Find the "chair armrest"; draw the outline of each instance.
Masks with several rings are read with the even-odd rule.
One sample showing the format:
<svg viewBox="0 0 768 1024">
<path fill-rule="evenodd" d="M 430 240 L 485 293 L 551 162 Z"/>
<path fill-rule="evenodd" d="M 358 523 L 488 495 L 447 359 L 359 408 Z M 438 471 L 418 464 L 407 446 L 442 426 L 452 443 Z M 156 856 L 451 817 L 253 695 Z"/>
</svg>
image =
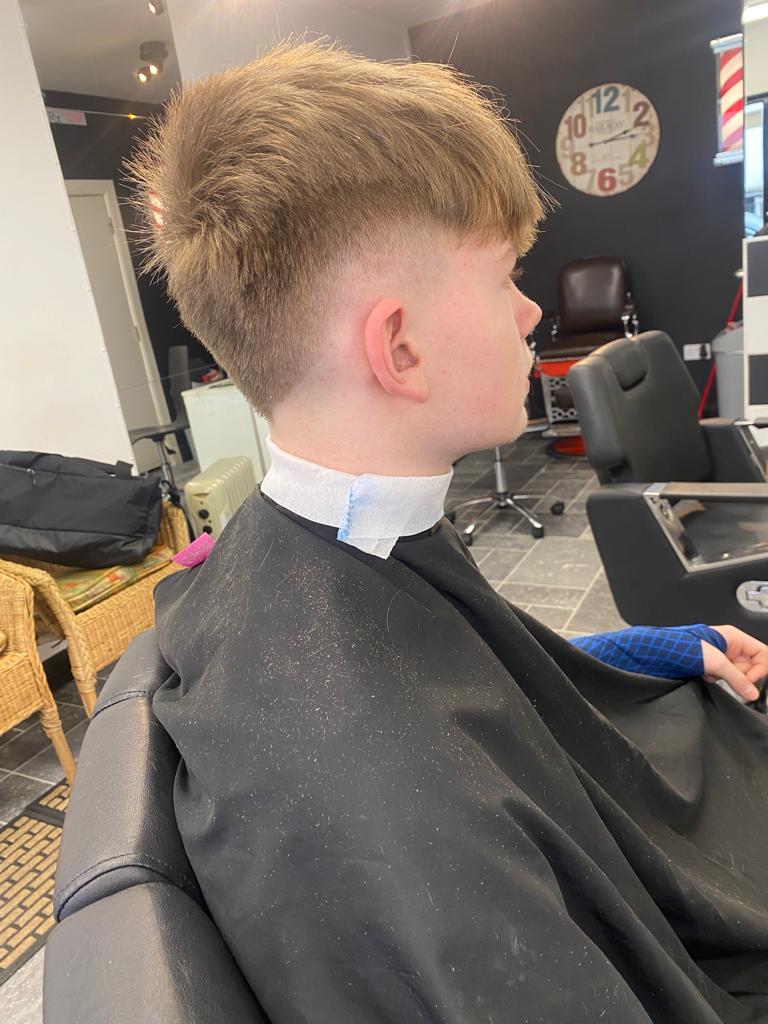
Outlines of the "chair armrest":
<svg viewBox="0 0 768 1024">
<path fill-rule="evenodd" d="M 699 421 L 708 448 L 712 465 L 712 478 L 716 481 L 751 481 L 758 482 L 767 479 L 764 458 L 747 424 L 722 418 L 710 418 Z"/>
<path fill-rule="evenodd" d="M 643 494 L 646 498 L 661 498 L 669 500 L 694 499 L 705 501 L 730 501 L 768 503 L 768 482 L 764 483 L 749 482 L 745 483 L 737 482 L 728 483 L 718 482 L 670 482 L 654 484 L 644 489 Z"/>
<path fill-rule="evenodd" d="M 625 304 L 621 315 L 621 319 L 624 330 L 625 337 L 631 338 L 637 335 L 639 328 L 639 322 L 636 305 L 633 300 L 628 300 Z"/>
<path fill-rule="evenodd" d="M 152 712 L 152 696 L 172 673 L 159 653 L 153 629 L 136 638 L 115 667 L 100 697 L 82 745 L 77 774 L 65 822 L 56 875 L 54 914 L 59 921 L 112 894 L 143 883 L 168 882 L 202 905 L 202 896 L 186 855 L 175 817 L 172 792 L 180 755 Z"/>
<path fill-rule="evenodd" d="M 213 922 L 196 903 L 171 884 L 143 884 L 114 894 L 86 907 L 56 926 L 47 941 L 44 968 L 43 1012 L 45 1024 L 188 1024 L 193 1021 L 197 1024 L 268 1024 L 255 998 Z"/>
<path fill-rule="evenodd" d="M 36 648 L 34 617 L 34 593 L 30 584 L 16 575 L 12 570 L 12 565 L 0 560 L 0 625 L 8 640 L 3 654 L 22 653 Z M 7 565 L 12 571 L 5 571 Z"/>
</svg>

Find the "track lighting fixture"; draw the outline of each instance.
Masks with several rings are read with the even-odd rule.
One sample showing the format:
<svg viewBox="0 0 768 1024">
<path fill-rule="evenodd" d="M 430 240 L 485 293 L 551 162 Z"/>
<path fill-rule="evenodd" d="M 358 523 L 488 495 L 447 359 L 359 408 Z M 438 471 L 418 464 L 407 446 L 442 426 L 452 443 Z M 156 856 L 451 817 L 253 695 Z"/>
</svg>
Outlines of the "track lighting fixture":
<svg viewBox="0 0 768 1024">
<path fill-rule="evenodd" d="M 137 78 L 142 84 L 146 84 L 151 78 L 161 74 L 163 67 L 163 63 L 169 52 L 165 43 L 159 39 L 141 43 L 139 49 L 139 57 L 142 64 L 137 73 Z"/>
<path fill-rule="evenodd" d="M 148 7 L 151 13 L 155 15 L 163 15 L 165 8 L 164 0 L 149 0 Z"/>
</svg>

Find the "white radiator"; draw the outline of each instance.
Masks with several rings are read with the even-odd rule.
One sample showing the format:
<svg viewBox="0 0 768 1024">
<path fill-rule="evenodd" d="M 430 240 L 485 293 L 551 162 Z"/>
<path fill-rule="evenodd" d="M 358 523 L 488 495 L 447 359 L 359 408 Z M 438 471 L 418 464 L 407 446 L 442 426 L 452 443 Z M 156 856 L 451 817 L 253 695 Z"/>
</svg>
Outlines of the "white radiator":
<svg viewBox="0 0 768 1024">
<path fill-rule="evenodd" d="M 242 503 L 254 489 L 256 482 L 251 459 L 243 456 L 219 459 L 185 484 L 185 499 L 196 537 L 205 532 L 217 537 Z"/>
</svg>

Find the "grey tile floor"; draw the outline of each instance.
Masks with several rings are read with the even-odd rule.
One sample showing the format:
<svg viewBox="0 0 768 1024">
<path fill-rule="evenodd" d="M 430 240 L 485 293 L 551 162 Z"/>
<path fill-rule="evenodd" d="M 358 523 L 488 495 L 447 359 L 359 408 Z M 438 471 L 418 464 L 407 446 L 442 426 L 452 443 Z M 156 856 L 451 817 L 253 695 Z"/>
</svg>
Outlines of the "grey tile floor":
<svg viewBox="0 0 768 1024">
<path fill-rule="evenodd" d="M 483 574 L 506 599 L 567 637 L 621 628 L 625 625 L 614 604 L 586 516 L 586 498 L 598 486 L 597 479 L 585 459 L 553 459 L 546 454 L 546 445 L 538 434 L 529 434 L 503 450 L 509 488 L 517 493 L 531 495 L 524 503 L 537 515 L 545 528 L 545 537 L 534 541 L 527 523 L 512 511 L 497 514 L 478 531 L 471 550 Z M 495 488 L 491 452 L 469 455 L 456 466 L 446 505 L 449 509 L 469 499 L 483 497 Z M 549 511 L 558 498 L 565 503 L 565 512 L 558 517 Z M 460 530 L 469 520 L 467 513 L 456 520 Z"/>
<path fill-rule="evenodd" d="M 539 515 L 546 531 L 543 539 L 533 540 L 527 524 L 513 513 L 497 514 L 477 535 L 471 551 L 484 575 L 509 601 L 568 637 L 624 626 L 613 603 L 585 515 L 586 497 L 598 484 L 585 459 L 554 460 L 548 457 L 541 437 L 534 433 L 503 449 L 509 484 L 514 491 L 534 496 L 526 503 Z M 37 721 L 31 719 L 0 737 L 0 822 L 7 822 L 62 777 L 61 769 Z M 5 1024 L 42 1024 L 42 971 L 44 950 L 40 951 L 0 989 L 0 1020 Z M 77 757 L 87 723 L 74 683 L 66 677 L 66 660 L 59 655 L 46 664 L 70 745 Z M 494 488 L 493 453 L 485 452 L 470 455 L 457 464 L 447 500 L 448 509 L 468 498 L 483 497 Z M 558 497 L 566 503 L 565 513 L 558 517 L 548 511 Z M 457 529 L 468 521 L 460 517 Z M 109 669 L 99 674 L 102 683 Z"/>
</svg>

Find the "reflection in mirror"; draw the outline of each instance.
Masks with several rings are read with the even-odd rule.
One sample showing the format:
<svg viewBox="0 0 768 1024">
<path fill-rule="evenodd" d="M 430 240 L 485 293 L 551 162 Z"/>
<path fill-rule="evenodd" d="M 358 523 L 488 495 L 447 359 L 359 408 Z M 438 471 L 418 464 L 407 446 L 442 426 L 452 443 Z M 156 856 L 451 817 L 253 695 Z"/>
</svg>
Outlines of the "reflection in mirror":
<svg viewBox="0 0 768 1024">
<path fill-rule="evenodd" d="M 744 176 L 745 236 L 752 236 L 762 229 L 765 221 L 765 130 L 765 99 L 748 102 L 745 107 L 744 130 Z"/>
<path fill-rule="evenodd" d="M 765 226 L 766 160 L 766 150 L 768 139 L 765 128 L 768 115 L 766 108 L 768 101 L 768 3 L 763 0 L 745 0 L 743 16 L 745 94 L 744 107 L 744 179 L 745 235 L 749 237 L 759 233 Z"/>
</svg>

